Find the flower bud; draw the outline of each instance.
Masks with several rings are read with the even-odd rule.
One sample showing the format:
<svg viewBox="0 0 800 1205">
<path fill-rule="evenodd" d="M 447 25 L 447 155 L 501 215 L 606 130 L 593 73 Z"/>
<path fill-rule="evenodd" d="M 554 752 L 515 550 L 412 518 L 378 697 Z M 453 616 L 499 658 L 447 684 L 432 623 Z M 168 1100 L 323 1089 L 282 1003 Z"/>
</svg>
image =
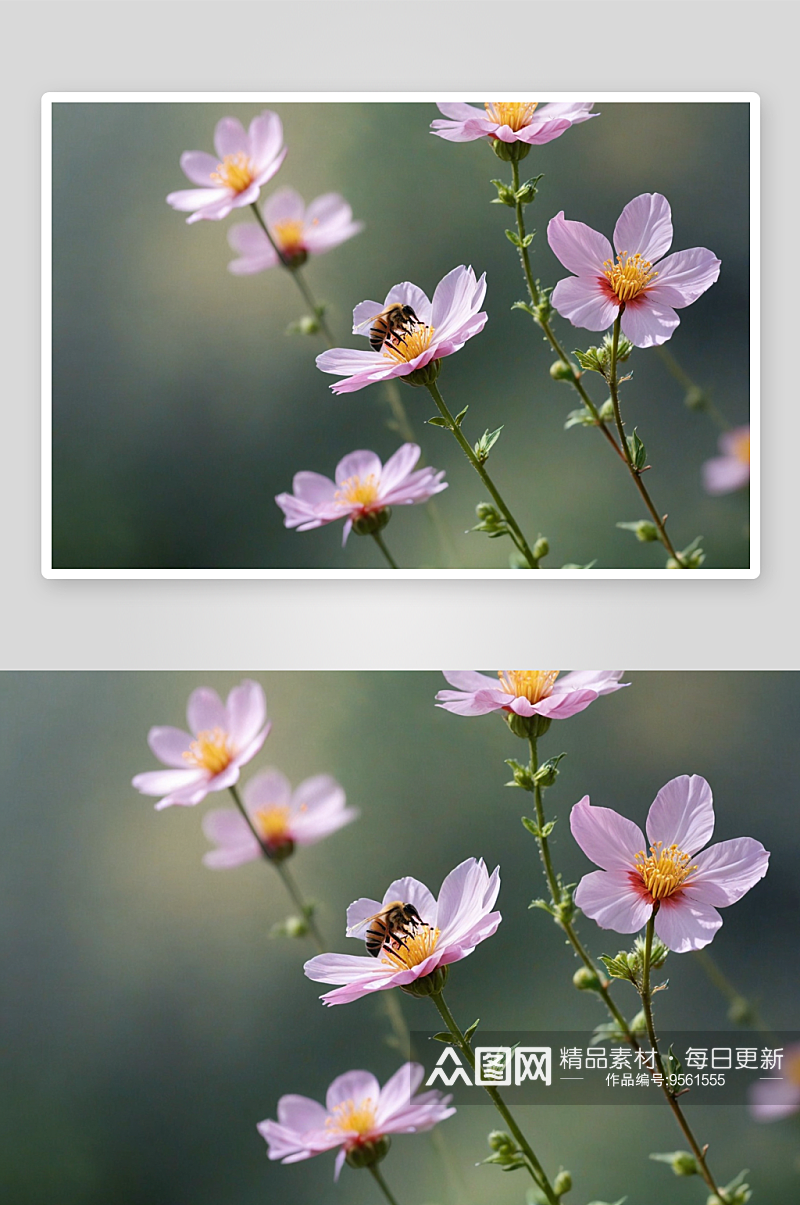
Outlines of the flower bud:
<svg viewBox="0 0 800 1205">
<path fill-rule="evenodd" d="M 499 519 L 499 513 L 494 505 L 486 502 L 481 502 L 476 505 L 476 514 L 479 519 L 483 521 L 490 519 Z"/>
<path fill-rule="evenodd" d="M 303 266 L 308 258 L 308 253 L 305 249 L 301 249 L 288 257 L 283 255 L 282 262 L 286 267 L 293 271 Z"/>
<path fill-rule="evenodd" d="M 355 534 L 362 535 L 372 535 L 382 530 L 388 523 L 391 517 L 391 508 L 386 507 L 378 510 L 372 511 L 358 518 L 353 521 L 352 529 Z"/>
<path fill-rule="evenodd" d="M 286 919 L 283 926 L 283 930 L 288 937 L 293 938 L 302 938 L 308 935 L 308 926 L 306 922 L 303 918 L 295 916 L 291 916 Z"/>
<path fill-rule="evenodd" d="M 276 862 L 282 862 L 293 854 L 295 846 L 293 840 L 287 840 L 276 844 L 268 844 L 267 847 L 269 859 Z"/>
<path fill-rule="evenodd" d="M 422 998 L 437 995 L 442 991 L 446 983 L 450 967 L 446 965 L 437 968 L 432 972 L 405 985 L 401 985 L 401 990 L 416 997 Z"/>
<path fill-rule="evenodd" d="M 386 1135 L 366 1142 L 360 1142 L 352 1146 L 346 1153 L 346 1161 L 351 1167 L 359 1169 L 372 1167 L 384 1159 L 390 1148 L 391 1142 L 390 1137 Z"/>
<path fill-rule="evenodd" d="M 510 1150 L 516 1150 L 516 1145 L 510 1135 L 503 1131 L 495 1130 L 488 1135 L 488 1143 L 491 1149 L 495 1151 Z"/>
<path fill-rule="evenodd" d="M 600 986 L 600 980 L 596 973 L 592 971 L 587 967 L 581 967 L 573 974 L 573 983 L 576 988 L 581 991 L 598 990 Z"/>
<path fill-rule="evenodd" d="M 430 361 L 425 365 L 400 378 L 404 382 L 414 387 L 426 387 L 434 383 L 438 377 L 441 367 L 441 359 L 435 359 Z"/>
<path fill-rule="evenodd" d="M 499 139 L 492 140 L 492 148 L 496 156 L 504 162 L 519 161 L 527 156 L 530 151 L 530 146 L 525 143 L 517 141 L 506 143 Z"/>
<path fill-rule="evenodd" d="M 550 365 L 550 374 L 552 379 L 557 380 L 565 380 L 570 381 L 575 378 L 575 373 L 570 365 L 561 360 L 557 360 Z"/>
<path fill-rule="evenodd" d="M 534 544 L 532 551 L 535 560 L 539 560 L 547 556 L 549 552 L 549 543 L 546 537 L 539 537 Z"/>
<path fill-rule="evenodd" d="M 505 717 L 509 728 L 514 735 L 524 739 L 537 738 L 545 734 L 549 728 L 552 721 L 546 717 L 535 714 L 529 717 L 520 716 L 513 712 L 507 712 Z"/>
<path fill-rule="evenodd" d="M 704 390 L 696 386 L 692 386 L 688 391 L 684 400 L 685 404 L 689 409 L 699 411 L 706 409 L 708 404 L 708 398 Z"/>
<path fill-rule="evenodd" d="M 561 1196 L 569 1192 L 572 1187 L 572 1178 L 570 1172 L 563 1170 L 558 1173 L 553 1184 L 553 1189 L 556 1196 Z"/>
</svg>

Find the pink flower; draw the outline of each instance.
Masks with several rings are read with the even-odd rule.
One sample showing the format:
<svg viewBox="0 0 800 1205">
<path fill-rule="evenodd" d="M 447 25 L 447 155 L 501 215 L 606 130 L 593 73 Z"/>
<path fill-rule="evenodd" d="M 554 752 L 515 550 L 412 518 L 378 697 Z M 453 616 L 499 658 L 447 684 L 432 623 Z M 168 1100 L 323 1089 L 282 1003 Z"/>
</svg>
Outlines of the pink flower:
<svg viewBox="0 0 800 1205">
<path fill-rule="evenodd" d="M 499 868 L 489 875 L 482 859 L 469 858 L 451 871 L 443 882 L 437 902 L 427 887 L 412 877 L 395 880 L 386 891 L 382 901 L 366 898 L 357 899 L 347 910 L 347 936 L 366 938 L 370 920 L 386 905 L 395 901 L 413 905 L 419 915 L 419 924 L 407 926 L 400 937 L 387 937 L 377 957 L 330 953 L 313 957 L 304 967 L 306 975 L 314 981 L 344 985 L 320 998 L 328 1005 L 347 1003 L 373 992 L 410 985 L 418 979 L 467 956 L 484 940 L 494 934 L 501 920 L 500 912 L 492 911 L 499 889 Z"/>
<path fill-rule="evenodd" d="M 312 201 L 307 209 L 301 196 L 290 187 L 279 190 L 267 199 L 262 208 L 262 216 L 275 242 L 288 263 L 302 263 L 308 255 L 322 254 L 359 233 L 364 223 L 353 221 L 351 206 L 337 193 L 324 194 Z M 253 274 L 279 264 L 279 258 L 262 229 L 256 223 L 237 223 L 227 232 L 230 246 L 241 255 L 227 266 L 233 274 Z"/>
<path fill-rule="evenodd" d="M 303 781 L 294 792 L 285 776 L 275 769 L 267 769 L 249 780 L 242 790 L 243 803 L 252 823 L 270 850 L 314 844 L 357 818 L 359 811 L 345 806 L 345 791 L 331 776 L 319 775 Z M 239 811 L 233 807 L 207 811 L 202 823 L 204 834 L 218 847 L 206 853 L 203 859 L 205 865 L 214 869 L 233 868 L 262 857 L 262 850 Z"/>
<path fill-rule="evenodd" d="M 208 793 L 228 788 L 238 781 L 241 767 L 252 759 L 261 748 L 272 725 L 266 721 L 266 701 L 262 688 L 255 681 L 245 680 L 231 691 L 224 706 L 215 691 L 209 688 L 196 689 L 190 696 L 187 708 L 187 720 L 192 735 L 173 727 L 152 727 L 148 735 L 148 743 L 155 756 L 170 769 L 142 773 L 133 778 L 133 786 L 146 795 L 163 796 L 155 806 L 157 810 L 173 805 L 190 806 L 201 802 Z"/>
<path fill-rule="evenodd" d="M 573 671 L 558 679 L 559 671 L 507 671 L 497 671 L 498 681 L 474 671 L 445 671 L 444 676 L 455 691 L 442 690 L 436 696 L 437 705 L 456 714 L 472 716 L 503 710 L 525 717 L 537 715 L 552 719 L 564 719 L 582 711 L 601 695 L 609 694 L 628 685 L 620 682 L 623 671 Z"/>
<path fill-rule="evenodd" d="M 200 151 L 187 151 L 182 154 L 180 164 L 185 175 L 200 188 L 176 191 L 167 196 L 167 202 L 178 211 L 192 211 L 186 222 L 192 223 L 202 219 L 219 220 L 225 217 L 234 209 L 252 204 L 258 199 L 261 186 L 277 173 L 287 153 L 283 143 L 282 123 L 276 113 L 266 110 L 252 120 L 247 133 L 237 118 L 225 117 L 217 124 L 214 137 L 216 156 Z"/>
<path fill-rule="evenodd" d="M 477 281 L 473 269 L 462 265 L 452 270 L 437 284 L 432 303 L 421 289 L 409 282 L 403 282 L 391 288 L 384 302 L 364 301 L 355 306 L 353 332 L 369 337 L 375 321 L 390 305 L 397 304 L 410 307 L 415 317 L 407 319 L 403 327 L 388 334 L 380 349 L 367 351 L 336 347 L 317 356 L 316 362 L 321 371 L 346 377 L 330 387 L 335 394 L 356 391 L 374 382 L 408 375 L 436 360 L 457 352 L 471 338 L 482 330 L 488 315 L 480 310 L 486 291 L 485 274 Z"/>
<path fill-rule="evenodd" d="M 630 201 L 623 210 L 613 233 L 617 257 L 606 237 L 581 222 L 565 220 L 563 210 L 548 223 L 548 241 L 557 258 L 574 275 L 558 282 L 551 297 L 556 310 L 575 326 L 598 332 L 612 326 L 621 311 L 621 330 L 638 348 L 666 343 L 680 322 L 675 310 L 692 304 L 718 279 L 721 261 L 706 248 L 694 248 L 661 258 L 671 245 L 673 234 L 670 205 L 662 195 L 644 193 Z"/>
<path fill-rule="evenodd" d="M 450 1106 L 451 1096 L 444 1096 L 436 1089 L 415 1096 L 424 1076 L 424 1067 L 410 1062 L 403 1065 L 381 1088 L 376 1078 L 367 1071 L 351 1071 L 335 1079 L 328 1090 L 324 1106 L 309 1098 L 298 1095 L 283 1095 L 278 1104 L 278 1121 L 264 1120 L 256 1128 L 269 1144 L 269 1159 L 291 1164 L 339 1147 L 334 1171 L 337 1180 L 348 1153 L 368 1144 L 376 1144 L 390 1134 L 425 1132 L 457 1111 Z"/>
<path fill-rule="evenodd" d="M 783 1059 L 783 1067 L 774 1071 L 782 1077 L 778 1079 L 760 1080 L 749 1087 L 749 1106 L 751 1115 L 758 1121 L 767 1121 L 778 1120 L 800 1111 L 800 1043 L 786 1047 Z"/>
<path fill-rule="evenodd" d="M 306 531 L 344 518 L 343 547 L 346 542 L 355 521 L 393 506 L 425 502 L 433 495 L 447 488 L 447 483 L 443 481 L 444 472 L 428 468 L 412 471 L 420 455 L 420 447 L 407 442 L 383 465 L 375 453 L 364 450 L 354 451 L 343 458 L 336 467 L 335 481 L 311 471 L 298 472 L 293 479 L 293 494 L 282 493 L 275 500 L 285 514 L 285 527 Z"/>
<path fill-rule="evenodd" d="M 535 102 L 496 102 L 485 102 L 483 110 L 464 103 L 447 103 L 436 105 L 448 120 L 436 120 L 432 122 L 432 132 L 449 141 L 462 142 L 486 137 L 508 143 L 520 141 L 530 145 L 542 145 L 557 138 L 573 125 L 585 121 L 599 114 L 591 112 L 593 102 L 539 104 Z"/>
<path fill-rule="evenodd" d="M 719 441 L 719 448 L 723 455 L 707 460 L 702 467 L 704 488 L 710 495 L 719 495 L 735 491 L 749 484 L 750 478 L 750 428 L 748 424 L 721 434 Z"/>
<path fill-rule="evenodd" d="M 668 782 L 659 792 L 647 816 L 648 856 L 644 837 L 636 824 L 610 809 L 591 806 L 588 795 L 573 807 L 570 819 L 572 833 L 581 848 L 602 870 L 587 874 L 579 884 L 574 897 L 577 905 L 601 927 L 628 934 L 640 930 L 655 912 L 655 933 L 671 950 L 681 953 L 702 948 L 710 943 L 723 922 L 716 909 L 736 902 L 767 873 L 769 855 L 760 842 L 748 837 L 724 841 L 698 853 L 713 834 L 714 818 L 711 789 L 703 777 L 682 775 Z"/>
</svg>

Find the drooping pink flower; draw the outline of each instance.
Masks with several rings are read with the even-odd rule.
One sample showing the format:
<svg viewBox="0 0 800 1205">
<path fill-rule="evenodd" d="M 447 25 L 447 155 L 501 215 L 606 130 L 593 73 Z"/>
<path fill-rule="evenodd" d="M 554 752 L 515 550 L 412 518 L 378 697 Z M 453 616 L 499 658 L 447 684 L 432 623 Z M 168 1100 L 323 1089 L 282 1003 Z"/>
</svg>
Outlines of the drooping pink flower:
<svg viewBox="0 0 800 1205">
<path fill-rule="evenodd" d="M 520 141 L 530 145 L 541 145 L 556 139 L 574 124 L 578 124 L 599 115 L 591 111 L 593 102 L 558 102 L 552 103 L 495 101 L 484 103 L 483 110 L 465 103 L 440 103 L 436 105 L 448 120 L 433 120 L 431 127 L 433 133 L 449 141 L 461 142 L 487 138 L 508 143 Z"/>
<path fill-rule="evenodd" d="M 348 1153 L 356 1149 L 377 1143 L 390 1134 L 425 1132 L 455 1113 L 456 1109 L 450 1106 L 451 1096 L 445 1096 L 436 1090 L 416 1094 L 424 1076 L 424 1068 L 419 1064 L 410 1062 L 403 1065 L 381 1088 L 376 1078 L 367 1071 L 351 1071 L 335 1079 L 328 1090 L 325 1106 L 307 1097 L 296 1095 L 283 1095 L 278 1104 L 278 1121 L 266 1120 L 259 1123 L 257 1129 L 267 1142 L 269 1159 L 289 1163 L 299 1162 L 339 1146 L 334 1175 L 337 1180 Z"/>
<path fill-rule="evenodd" d="M 735 491 L 749 484 L 750 478 L 750 425 L 744 425 L 722 434 L 719 439 L 719 448 L 723 455 L 707 460 L 702 467 L 704 488 L 710 495 L 719 495 Z"/>
<path fill-rule="evenodd" d="M 672 243 L 673 232 L 670 205 L 663 195 L 645 193 L 631 200 L 623 210 L 614 230 L 614 251 L 605 236 L 581 222 L 565 220 L 563 210 L 548 223 L 548 243 L 560 262 L 574 275 L 558 282 L 550 298 L 557 311 L 575 326 L 598 332 L 611 327 L 622 310 L 621 331 L 639 348 L 666 343 L 680 322 L 675 310 L 692 304 L 718 279 L 721 261 L 706 248 L 694 248 L 663 257 Z"/>
<path fill-rule="evenodd" d="M 317 197 L 306 207 L 302 197 L 292 188 L 283 188 L 271 195 L 262 206 L 262 216 L 285 261 L 291 265 L 303 262 L 307 256 L 323 254 L 359 233 L 364 227 L 363 222 L 353 220 L 351 207 L 340 194 L 330 193 Z M 279 264 L 279 257 L 263 230 L 255 223 L 237 223 L 228 231 L 228 242 L 240 257 L 228 263 L 229 270 L 235 274 L 254 274 Z"/>
<path fill-rule="evenodd" d="M 750 1114 L 757 1120 L 762 1122 L 779 1120 L 800 1111 L 800 1043 L 786 1047 L 782 1061 L 782 1067 L 768 1073 L 779 1078 L 762 1079 L 750 1085 L 748 1093 Z"/>
<path fill-rule="evenodd" d="M 188 733 L 173 727 L 152 727 L 148 735 L 148 743 L 153 753 L 169 769 L 141 773 L 134 777 L 133 784 L 141 793 L 152 796 L 163 796 L 155 806 L 158 811 L 171 805 L 192 806 L 202 801 L 208 793 L 226 789 L 238 781 L 241 767 L 252 759 L 261 748 L 272 725 L 266 719 L 266 700 L 261 685 L 246 679 L 231 691 L 224 706 L 215 690 L 208 688 L 197 689 L 190 696 L 187 708 Z"/>
<path fill-rule="evenodd" d="M 232 117 L 223 118 L 216 126 L 214 140 L 216 155 L 201 151 L 187 151 L 182 154 L 180 164 L 184 173 L 198 188 L 177 191 L 169 194 L 165 200 L 176 210 L 191 211 L 186 223 L 192 223 L 202 219 L 219 220 L 225 217 L 234 209 L 252 204 L 258 199 L 261 186 L 277 173 L 288 151 L 283 145 L 282 123 L 276 113 L 266 110 L 251 121 L 249 131 L 245 131 L 239 120 Z"/>
<path fill-rule="evenodd" d="M 445 678 L 455 691 L 442 690 L 436 696 L 437 705 L 456 714 L 471 716 L 486 714 L 493 711 L 504 710 L 527 718 L 536 715 L 551 719 L 565 719 L 582 711 L 600 696 L 614 692 L 628 685 L 620 682 L 623 671 L 573 671 L 558 679 L 559 671 L 497 671 L 498 681 L 475 671 L 444 671 Z"/>
<path fill-rule="evenodd" d="M 489 875 L 483 860 L 469 858 L 451 871 L 444 880 L 437 901 L 425 885 L 411 877 L 395 880 L 386 891 L 382 901 L 366 898 L 357 899 L 347 910 L 347 936 L 366 938 L 370 920 L 388 903 L 396 901 L 413 905 L 419 916 L 421 924 L 411 926 L 399 937 L 385 941 L 377 957 L 332 953 L 315 956 L 304 967 L 306 975 L 314 981 L 343 985 L 320 997 L 328 1005 L 348 1003 L 373 992 L 411 985 L 416 980 L 471 954 L 478 944 L 494 934 L 501 920 L 500 912 L 492 911 L 499 889 L 499 868 Z"/>
<path fill-rule="evenodd" d="M 254 826 L 269 849 L 279 851 L 288 847 L 314 844 L 356 819 L 359 811 L 347 807 L 344 789 L 329 775 L 319 775 L 301 782 L 294 793 L 287 778 L 278 770 L 268 769 L 251 778 L 242 789 L 242 801 Z M 208 811 L 201 822 L 205 836 L 218 847 L 205 854 L 203 863 L 213 869 L 233 868 L 262 857 L 262 850 L 237 808 L 222 808 Z"/>
<path fill-rule="evenodd" d="M 306 531 L 344 518 L 343 547 L 356 520 L 394 506 L 425 502 L 433 495 L 447 488 L 447 483 L 443 481 L 444 473 L 428 467 L 412 472 L 421 452 L 419 445 L 408 443 L 401 446 L 383 466 L 375 453 L 364 450 L 354 451 L 343 458 L 335 469 L 335 481 L 312 471 L 298 472 L 293 479 L 293 494 L 282 493 L 274 499 L 285 515 L 285 527 Z"/>
<path fill-rule="evenodd" d="M 698 853 L 713 834 L 714 818 L 711 788 L 703 777 L 683 775 L 668 782 L 659 792 L 648 814 L 646 826 L 650 853 L 638 825 L 610 809 L 592 806 L 587 795 L 573 807 L 570 819 L 571 831 L 584 853 L 602 869 L 582 877 L 575 894 L 575 903 L 602 928 L 630 934 L 644 927 L 656 909 L 655 932 L 670 949 L 679 953 L 700 949 L 709 944 L 723 922 L 716 908 L 734 904 L 767 873 L 769 854 L 755 838 L 743 837 L 718 843 Z"/>
<path fill-rule="evenodd" d="M 388 334 L 380 349 L 369 351 L 337 348 L 326 351 L 317 357 L 316 362 L 321 371 L 345 377 L 329 387 L 336 394 L 357 391 L 374 382 L 408 375 L 436 360 L 457 352 L 471 338 L 482 330 L 489 316 L 480 310 L 486 292 L 485 273 L 477 281 L 472 267 L 461 265 L 447 274 L 436 287 L 432 303 L 418 286 L 409 282 L 398 283 L 389 291 L 384 302 L 366 301 L 359 303 L 353 311 L 353 332 L 368 337 L 379 316 L 391 305 L 409 306 L 415 315 L 400 329 Z"/>
</svg>

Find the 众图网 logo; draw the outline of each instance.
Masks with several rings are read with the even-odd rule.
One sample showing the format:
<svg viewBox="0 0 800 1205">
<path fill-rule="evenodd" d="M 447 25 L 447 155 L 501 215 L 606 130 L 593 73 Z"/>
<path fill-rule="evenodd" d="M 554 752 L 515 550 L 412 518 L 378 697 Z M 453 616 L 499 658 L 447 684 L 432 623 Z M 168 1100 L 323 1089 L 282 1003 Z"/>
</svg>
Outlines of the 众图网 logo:
<svg viewBox="0 0 800 1205">
<path fill-rule="evenodd" d="M 443 1051 L 425 1085 L 430 1087 L 439 1081 L 448 1088 L 458 1081 L 470 1086 L 520 1086 L 525 1083 L 539 1080 L 547 1086 L 551 1085 L 552 1067 L 551 1047 L 538 1046 L 494 1047 L 476 1047 L 474 1075 L 473 1080 L 459 1053 L 451 1045 Z"/>
</svg>

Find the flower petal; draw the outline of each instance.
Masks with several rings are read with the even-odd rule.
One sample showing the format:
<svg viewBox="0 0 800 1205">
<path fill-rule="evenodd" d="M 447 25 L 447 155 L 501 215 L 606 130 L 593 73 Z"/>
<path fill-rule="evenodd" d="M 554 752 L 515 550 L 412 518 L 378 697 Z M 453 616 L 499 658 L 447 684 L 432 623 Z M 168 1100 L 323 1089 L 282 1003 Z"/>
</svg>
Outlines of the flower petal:
<svg viewBox="0 0 800 1205">
<path fill-rule="evenodd" d="M 620 870 L 605 871 L 601 870 L 590 873 L 582 878 L 575 892 L 574 900 L 579 908 L 602 928 L 626 934 L 636 932 L 646 924 L 653 911 L 652 899 L 634 890 L 629 872 Z"/>
<path fill-rule="evenodd" d="M 621 321 L 621 330 L 635 345 L 642 348 L 661 345 L 670 339 L 681 320 L 673 309 L 650 298 L 648 290 L 632 303 L 628 303 L 623 313 Z"/>
<path fill-rule="evenodd" d="M 471 692 L 486 689 L 498 689 L 498 679 L 487 676 L 476 671 L 442 671 L 446 681 L 458 691 Z"/>
<path fill-rule="evenodd" d="M 648 840 L 651 845 L 661 842 L 666 847 L 675 844 L 684 852 L 693 855 L 704 846 L 713 834 L 714 824 L 713 798 L 710 786 L 705 779 L 697 775 L 682 775 L 668 782 L 658 793 L 649 811 L 646 824 Z"/>
<path fill-rule="evenodd" d="M 585 854 L 597 865 L 608 871 L 617 870 L 628 873 L 634 869 L 636 855 L 645 849 L 645 838 L 638 826 L 612 809 L 591 806 L 588 794 L 573 806 L 570 816 L 570 826 L 573 836 Z"/>
<path fill-rule="evenodd" d="M 238 751 L 245 749 L 254 739 L 266 720 L 267 708 L 265 695 L 260 683 L 247 679 L 230 691 L 226 705 L 226 728 L 233 738 Z"/>
<path fill-rule="evenodd" d="M 665 197 L 657 193 L 644 193 L 631 200 L 624 208 L 616 224 L 613 237 L 614 245 L 618 253 L 632 255 L 639 253 L 652 263 L 664 255 L 671 245 L 673 234 L 670 206 Z"/>
<path fill-rule="evenodd" d="M 425 1074 L 424 1067 L 417 1063 L 409 1062 L 402 1065 L 381 1088 L 376 1115 L 376 1125 L 380 1128 L 391 1121 L 395 1114 L 407 1109 Z"/>
<path fill-rule="evenodd" d="M 304 971 L 307 977 L 315 981 L 344 985 L 371 980 L 380 970 L 380 965 L 372 957 L 334 953 L 326 953 L 316 956 L 304 964 Z"/>
<path fill-rule="evenodd" d="M 612 246 L 605 236 L 579 221 L 566 220 L 563 210 L 550 220 L 547 230 L 548 242 L 555 255 L 568 270 L 578 276 L 594 277 L 602 273 L 604 261 L 614 258 Z"/>
<path fill-rule="evenodd" d="M 392 287 L 386 297 L 383 308 L 395 303 L 411 306 L 420 322 L 426 325 L 431 325 L 431 303 L 427 296 L 417 285 L 406 281 Z"/>
<path fill-rule="evenodd" d="M 249 156 L 250 152 L 250 146 L 248 137 L 240 121 L 232 117 L 225 117 L 219 121 L 215 129 L 214 142 L 215 149 L 220 159 L 224 159 L 228 155 L 243 153 Z"/>
<path fill-rule="evenodd" d="M 383 897 L 382 906 L 394 901 L 413 904 L 423 921 L 432 925 L 437 924 L 437 906 L 436 901 L 428 888 L 418 880 L 410 876 L 407 876 L 393 881 L 386 890 Z"/>
<path fill-rule="evenodd" d="M 699 854 L 696 859 L 697 870 L 688 878 L 682 893 L 694 901 L 711 904 L 720 907 L 735 903 L 767 873 L 770 855 L 759 841 L 749 837 L 742 837 L 717 843 Z"/>
<path fill-rule="evenodd" d="M 226 730 L 227 718 L 226 711 L 216 691 L 206 687 L 202 687 L 191 693 L 187 706 L 187 719 L 191 732 L 195 735 L 203 731 L 212 730 L 216 728 Z"/>
<path fill-rule="evenodd" d="M 187 151 L 182 154 L 180 160 L 180 166 L 187 178 L 196 184 L 208 187 L 212 185 L 211 176 L 217 169 L 218 161 L 216 157 L 206 152 L 198 151 Z"/>
<path fill-rule="evenodd" d="M 348 454 L 337 464 L 335 472 L 335 483 L 340 485 L 352 477 L 357 477 L 363 480 L 371 474 L 379 482 L 382 469 L 381 461 L 374 452 L 367 450 L 357 450 Z"/>
<path fill-rule="evenodd" d="M 706 248 L 691 248 L 666 257 L 658 265 L 658 274 L 646 290 L 652 299 L 671 307 L 681 308 L 693 303 L 718 279 L 722 261 Z"/>
<path fill-rule="evenodd" d="M 590 689 L 601 695 L 612 693 L 630 684 L 621 684 L 620 679 L 624 671 L 571 671 L 558 678 L 554 685 L 553 690 L 554 695 L 575 689 Z"/>
<path fill-rule="evenodd" d="M 172 769 L 144 772 L 135 776 L 132 780 L 132 785 L 143 794 L 154 796 L 166 795 L 194 787 L 195 783 L 204 790 L 207 779 L 207 775 L 199 768 L 190 768 L 185 770 Z"/>
<path fill-rule="evenodd" d="M 263 205 L 262 213 L 265 220 L 270 229 L 277 223 L 287 221 L 295 221 L 302 222 L 305 214 L 305 204 L 301 195 L 291 187 L 283 187 L 272 194 Z M 260 228 L 256 226 L 263 238 L 266 238 Z"/>
<path fill-rule="evenodd" d="M 283 133 L 281 121 L 277 114 L 271 111 L 265 110 L 251 121 L 248 134 L 248 151 L 256 166 L 260 171 L 272 162 L 280 152 L 283 140 Z"/>
<path fill-rule="evenodd" d="M 255 810 L 266 807 L 280 807 L 289 806 L 292 801 L 292 795 L 291 784 L 284 774 L 273 768 L 268 768 L 260 772 L 247 782 L 243 790 L 243 798 L 248 812 L 252 815 Z"/>
<path fill-rule="evenodd" d="M 655 919 L 655 931 L 659 938 L 675 953 L 684 953 L 703 948 L 710 943 L 723 922 L 715 908 L 708 904 L 690 900 L 683 891 L 661 901 L 661 905 Z"/>
<path fill-rule="evenodd" d="M 357 1105 L 361 1102 L 371 1099 L 373 1105 L 377 1106 L 380 1094 L 380 1086 L 375 1076 L 370 1072 L 359 1070 L 352 1070 L 338 1077 L 331 1083 L 326 1095 L 326 1107 L 329 1113 L 333 1112 L 337 1105 L 351 1101 Z"/>
<path fill-rule="evenodd" d="M 776 1081 L 754 1083 L 748 1089 L 750 1114 L 757 1120 L 762 1122 L 782 1119 L 800 1111 L 800 1084 L 785 1079 Z"/>
<path fill-rule="evenodd" d="M 579 278 L 574 276 L 563 279 L 556 284 L 552 294 L 552 303 L 560 315 L 570 321 L 574 326 L 593 331 L 607 330 L 614 322 L 620 309 L 618 301 L 609 297 L 599 278 Z"/>
<path fill-rule="evenodd" d="M 703 464 L 702 469 L 704 490 L 711 495 L 720 495 L 738 490 L 749 484 L 751 472 L 749 463 L 745 463 L 734 457 L 724 456 L 710 459 Z"/>
<path fill-rule="evenodd" d="M 187 759 L 183 754 L 189 752 L 192 738 L 188 733 L 171 726 L 152 727 L 148 734 L 148 744 L 152 752 L 164 765 L 179 769 L 186 770 L 188 766 Z"/>
<path fill-rule="evenodd" d="M 421 454 L 421 450 L 419 446 L 413 443 L 405 443 L 388 459 L 381 472 L 381 496 L 385 496 L 389 491 L 397 487 L 406 479 L 413 469 Z"/>
<path fill-rule="evenodd" d="M 296 1095 L 286 1095 L 279 1100 L 277 1112 L 279 1123 L 286 1128 L 294 1131 L 300 1136 L 309 1131 L 320 1129 L 324 1128 L 327 1117 L 327 1112 L 324 1106 L 320 1103 L 304 1096 Z"/>
</svg>

